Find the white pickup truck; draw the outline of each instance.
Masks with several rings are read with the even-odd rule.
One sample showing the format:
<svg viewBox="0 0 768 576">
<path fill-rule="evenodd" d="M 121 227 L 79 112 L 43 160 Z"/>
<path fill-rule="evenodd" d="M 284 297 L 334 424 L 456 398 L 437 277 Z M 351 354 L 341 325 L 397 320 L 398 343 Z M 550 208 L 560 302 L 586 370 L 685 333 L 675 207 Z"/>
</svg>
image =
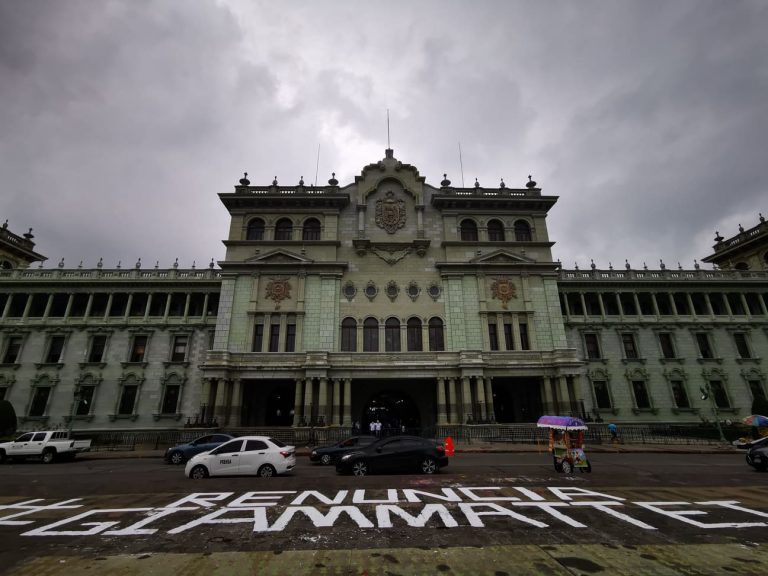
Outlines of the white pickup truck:
<svg viewBox="0 0 768 576">
<path fill-rule="evenodd" d="M 10 442 L 0 443 L 0 462 L 4 462 L 6 459 L 23 460 L 29 457 L 41 458 L 44 463 L 50 463 L 57 459 L 73 459 L 77 453 L 90 451 L 91 440 L 71 440 L 67 431 L 57 430 L 55 431 L 41 431 L 25 433 Z"/>
</svg>

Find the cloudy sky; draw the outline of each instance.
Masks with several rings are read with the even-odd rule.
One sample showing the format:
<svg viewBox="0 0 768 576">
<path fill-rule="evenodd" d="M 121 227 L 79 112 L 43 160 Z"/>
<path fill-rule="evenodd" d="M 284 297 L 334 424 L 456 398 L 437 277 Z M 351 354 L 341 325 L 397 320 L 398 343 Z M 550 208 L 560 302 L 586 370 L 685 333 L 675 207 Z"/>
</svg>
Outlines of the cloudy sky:
<svg viewBox="0 0 768 576">
<path fill-rule="evenodd" d="M 320 144 L 319 182 L 325 182 L 333 170 L 342 184 L 351 181 L 364 165 L 382 158 L 386 142 L 386 109 L 391 109 L 392 146 L 398 159 L 415 165 L 437 187 L 445 171 L 456 185 L 461 181 L 457 144 L 461 143 L 466 184 L 522 186 L 530 173 L 547 194 L 561 197 L 548 219 L 555 255 L 566 267 L 631 263 L 689 267 L 710 251 L 715 229 L 728 236 L 758 223 L 758 212 L 768 213 L 768 1 L 681 0 L 590 1 L 278 2 L 191 0 L 0 0 L 0 214 L 18 234 L 33 226 L 38 248 L 54 267 L 62 257 L 69 266 L 136 262 L 200 266 L 223 257 L 229 217 L 215 194 L 229 191 L 246 169 L 253 184 L 269 183 L 276 174 L 281 184 L 313 179 Z"/>
</svg>

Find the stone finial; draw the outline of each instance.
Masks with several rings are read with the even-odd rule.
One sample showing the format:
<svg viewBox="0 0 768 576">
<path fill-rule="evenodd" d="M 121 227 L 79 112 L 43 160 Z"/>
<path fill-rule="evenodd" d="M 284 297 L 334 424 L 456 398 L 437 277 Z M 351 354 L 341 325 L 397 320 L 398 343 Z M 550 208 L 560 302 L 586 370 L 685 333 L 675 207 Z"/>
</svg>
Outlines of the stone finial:
<svg viewBox="0 0 768 576">
<path fill-rule="evenodd" d="M 32 235 L 33 228 L 29 228 L 28 232 L 23 235 L 27 240 L 31 241 L 34 237 L 33 233 Z"/>
<path fill-rule="evenodd" d="M 121 260 L 119 260 L 116 267 L 117 269 L 121 269 Z"/>
<path fill-rule="evenodd" d="M 64 268 L 64 259 L 63 256 L 58 264 L 59 269 L 60 268 Z"/>
<path fill-rule="evenodd" d="M 97 267 L 98 269 L 102 269 L 103 267 L 103 258 L 100 257 L 98 263 L 97 262 Z"/>
<path fill-rule="evenodd" d="M 592 270 L 595 270 L 596 268 L 596 266 L 593 259 L 591 259 L 591 263 L 590 266 Z"/>
<path fill-rule="evenodd" d="M 444 173 L 444 177 L 440 184 L 441 184 L 441 187 L 446 187 L 450 186 L 451 182 L 447 177 L 447 173 Z"/>
<path fill-rule="evenodd" d="M 557 262 L 557 267 L 560 269 L 562 269 L 562 263 L 560 259 L 558 259 Z"/>
<path fill-rule="evenodd" d="M 193 270 L 197 269 L 196 268 L 196 260 L 193 260 L 193 262 L 191 268 Z"/>
<path fill-rule="evenodd" d="M 500 189 L 504 189 L 506 188 L 506 184 L 504 183 L 503 176 L 500 181 L 500 186 L 499 184 Z"/>
<path fill-rule="evenodd" d="M 643 269 L 647 271 L 648 270 L 648 266 L 647 266 L 646 262 L 643 262 Z"/>
<path fill-rule="evenodd" d="M 303 174 L 300 178 L 298 185 L 300 186 L 304 186 Z"/>
<path fill-rule="evenodd" d="M 211 269 L 215 268 L 214 267 L 214 258 L 211 258 L 211 260 L 208 267 Z"/>
<path fill-rule="evenodd" d="M 613 270 L 612 262 L 609 261 L 609 270 L 613 271 L 611 270 Z"/>
<path fill-rule="evenodd" d="M 3 229 L 7 229 L 8 227 L 8 219 L 6 219 L 2 226 Z"/>
<path fill-rule="evenodd" d="M 137 263 L 136 261 L 135 267 L 137 270 L 141 268 L 141 258 L 138 258 Z"/>
<path fill-rule="evenodd" d="M 243 178 L 240 179 L 239 182 L 241 186 L 246 186 L 250 185 L 250 182 L 247 177 L 249 173 L 245 172 Z"/>
<path fill-rule="evenodd" d="M 743 233 L 744 231 L 744 229 L 742 225 L 740 224 L 739 223 L 738 228 L 740 233 Z"/>
<path fill-rule="evenodd" d="M 678 260 L 678 270 L 681 270 L 681 272 L 683 268 L 682 267 L 680 262 Z"/>
<path fill-rule="evenodd" d="M 665 263 L 664 265 L 663 260 L 660 259 L 660 268 L 661 270 L 665 270 L 666 268 Z"/>
<path fill-rule="evenodd" d="M 532 178 L 532 175 L 528 175 L 528 180 L 530 180 L 526 183 L 526 187 L 530 189 L 535 188 L 537 184 Z"/>
<path fill-rule="evenodd" d="M 697 270 L 701 269 L 700 268 L 700 266 L 697 260 L 695 258 L 694 260 L 694 268 Z"/>
<path fill-rule="evenodd" d="M 174 269 L 178 269 L 179 265 L 178 262 L 178 258 L 176 258 L 174 262 L 173 267 Z"/>
<path fill-rule="evenodd" d="M 626 270 L 630 270 L 631 268 L 631 266 L 627 259 L 625 259 L 625 268 Z"/>
<path fill-rule="evenodd" d="M 716 231 L 716 235 L 714 239 L 716 243 L 719 243 L 723 241 L 724 239 L 719 233 L 719 231 Z"/>
<path fill-rule="evenodd" d="M 575 269 L 577 272 L 579 269 L 579 267 L 577 262 L 575 262 L 574 270 Z"/>
<path fill-rule="evenodd" d="M 764 223 L 765 221 L 765 217 L 761 214 L 763 213 L 759 213 L 759 219 L 760 223 Z M 31 233 L 31 228 L 30 231 Z"/>
<path fill-rule="evenodd" d="M 79 262 L 78 269 L 82 269 L 83 265 L 83 261 L 82 260 Z"/>
<path fill-rule="evenodd" d="M 478 180 L 476 177 L 475 181 L 474 186 L 476 189 L 480 188 L 480 185 Z"/>
<path fill-rule="evenodd" d="M 278 183 L 277 176 L 274 176 L 274 178 L 272 182 L 272 186 L 278 186 Z"/>
<path fill-rule="evenodd" d="M 333 187 L 337 186 L 339 182 L 338 181 L 335 177 L 335 172 L 332 172 L 332 178 L 328 180 L 328 184 Z"/>
<path fill-rule="evenodd" d="M 155 267 L 154 265 L 155 270 L 159 269 L 159 260 L 156 260 L 156 262 Z"/>
</svg>

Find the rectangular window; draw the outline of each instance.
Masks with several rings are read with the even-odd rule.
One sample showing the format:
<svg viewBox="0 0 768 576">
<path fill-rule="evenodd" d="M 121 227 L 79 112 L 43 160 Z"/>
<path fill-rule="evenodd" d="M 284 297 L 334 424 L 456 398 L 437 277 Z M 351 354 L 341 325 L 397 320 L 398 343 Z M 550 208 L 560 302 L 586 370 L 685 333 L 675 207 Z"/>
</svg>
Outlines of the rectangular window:
<svg viewBox="0 0 768 576">
<path fill-rule="evenodd" d="M 109 312 L 109 317 L 121 317 L 125 315 L 127 310 L 128 294 L 124 293 L 114 293 L 112 296 L 112 301 L 111 306 Z"/>
<path fill-rule="evenodd" d="M 641 315 L 651 316 L 655 316 L 655 311 L 653 305 L 653 301 L 651 293 L 642 292 L 637 294 L 638 301 L 640 306 L 640 311 Z"/>
<path fill-rule="evenodd" d="M 49 317 L 56 318 L 63 318 L 65 314 L 69 301 L 69 294 L 63 293 L 53 294 L 53 297 L 51 301 L 51 305 L 49 313 Z"/>
<path fill-rule="evenodd" d="M 188 317 L 203 317 L 205 298 L 205 294 L 201 293 L 192 293 L 189 300 Z"/>
<path fill-rule="evenodd" d="M 642 409 L 650 409 L 651 407 L 650 399 L 648 394 L 647 385 L 645 380 L 632 380 L 632 386 L 637 408 Z"/>
<path fill-rule="evenodd" d="M 713 352 L 710 344 L 709 337 L 707 333 L 696 333 L 695 336 L 701 358 L 708 359 L 714 358 Z"/>
<path fill-rule="evenodd" d="M 168 294 L 162 293 L 154 293 L 153 292 L 149 309 L 149 316 L 156 317 L 161 317 L 165 316 L 166 305 L 167 303 Z"/>
<path fill-rule="evenodd" d="M 408 320 L 406 331 L 407 329 L 407 347 L 408 351 L 423 351 L 422 332 L 422 327 L 421 322 L 412 320 Z"/>
<path fill-rule="evenodd" d="M 624 353 L 626 359 L 637 359 L 638 357 L 637 349 L 635 341 L 634 334 L 630 333 L 622 333 L 621 336 Z"/>
<path fill-rule="evenodd" d="M 718 408 L 730 408 L 730 404 L 728 396 L 724 386 L 723 382 L 719 380 L 710 380 L 709 383 L 715 402 Z"/>
<path fill-rule="evenodd" d="M 75 414 L 79 416 L 86 416 L 90 414 L 92 406 L 95 389 L 95 386 L 82 386 L 78 388 L 79 393 L 76 398 L 77 404 Z"/>
<path fill-rule="evenodd" d="M 175 414 L 177 411 L 177 407 L 180 394 L 180 385 L 166 385 L 161 411 L 164 414 Z"/>
<path fill-rule="evenodd" d="M 146 336 L 136 335 L 133 340 L 129 362 L 133 362 L 136 363 L 140 362 L 144 362 L 148 337 Z"/>
<path fill-rule="evenodd" d="M 714 315 L 726 315 L 727 311 L 724 299 L 724 294 L 720 293 L 709 293 L 709 299 Z"/>
<path fill-rule="evenodd" d="M 567 302 L 571 315 L 584 315 L 584 310 L 582 304 L 581 297 L 579 293 L 566 293 Z"/>
<path fill-rule="evenodd" d="M 89 294 L 81 293 L 74 294 L 72 305 L 70 311 L 70 318 L 80 318 L 84 316 L 86 311 L 89 299 Z"/>
<path fill-rule="evenodd" d="M 148 293 L 133 293 L 129 312 L 129 316 L 134 317 L 143 317 L 145 314 L 148 301 Z"/>
<path fill-rule="evenodd" d="M 628 293 L 624 292 L 619 294 L 620 301 L 624 315 L 638 315 L 636 304 L 633 293 Z"/>
<path fill-rule="evenodd" d="M 356 352 L 357 336 L 357 326 L 355 322 L 348 319 L 342 325 L 341 351 L 352 352 Z"/>
<path fill-rule="evenodd" d="M 588 315 L 595 316 L 601 316 L 602 314 L 598 294 L 596 293 L 584 293 L 584 299 Z"/>
<path fill-rule="evenodd" d="M 745 297 L 747 304 L 750 315 L 763 315 L 762 309 L 760 305 L 760 296 L 756 293 L 749 292 L 745 293 Z"/>
<path fill-rule="evenodd" d="M 726 296 L 728 302 L 730 306 L 731 310 L 734 315 L 745 315 L 746 312 L 744 308 L 740 293 L 728 293 Z"/>
<path fill-rule="evenodd" d="M 588 360 L 589 359 L 601 359 L 601 354 L 598 339 L 598 335 L 594 333 L 585 333 L 584 336 L 585 347 Z"/>
<path fill-rule="evenodd" d="M 498 351 L 498 342 L 497 325 L 494 323 L 488 325 L 489 337 L 490 346 L 490 350 L 494 351 Z"/>
<path fill-rule="evenodd" d="M 105 315 L 108 302 L 108 294 L 104 293 L 93 293 L 91 301 L 91 307 L 89 313 L 90 317 L 102 317 Z"/>
<path fill-rule="evenodd" d="M 252 350 L 254 352 L 261 352 L 262 350 L 264 334 L 264 325 L 261 321 L 254 325 L 254 334 Z"/>
<path fill-rule="evenodd" d="M 429 329 L 429 351 L 442 351 L 445 349 L 444 342 L 444 334 L 443 325 L 440 323 L 434 323 L 430 320 L 428 331 Z"/>
<path fill-rule="evenodd" d="M 280 325 L 276 323 L 272 323 L 270 326 L 270 330 L 268 346 L 268 352 L 279 352 L 279 347 Z"/>
<path fill-rule="evenodd" d="M 45 360 L 45 363 L 56 363 L 60 362 L 65 340 L 65 336 L 52 336 L 49 341 L 49 345 Z"/>
<path fill-rule="evenodd" d="M 747 341 L 745 333 L 738 332 L 733 334 L 734 341 L 739 355 L 741 358 L 745 358 L 747 359 L 752 357 Z"/>
<path fill-rule="evenodd" d="M 170 299 L 169 316 L 180 317 L 184 315 L 186 305 L 187 297 L 185 293 L 174 292 L 170 294 Z"/>
<path fill-rule="evenodd" d="M 529 350 L 530 348 L 528 331 L 527 324 L 522 322 L 519 324 L 520 338 L 520 344 L 521 350 Z"/>
<path fill-rule="evenodd" d="M 286 326 L 285 352 L 295 352 L 296 328 L 295 321 L 290 321 Z"/>
<path fill-rule="evenodd" d="M 672 307 L 670 301 L 670 297 L 668 293 L 661 292 L 655 294 L 656 301 L 659 314 L 667 316 L 672 315 Z"/>
<path fill-rule="evenodd" d="M 26 306 L 29 296 L 26 294 L 11 294 L 11 301 L 7 317 L 22 317 L 25 310 Z"/>
<path fill-rule="evenodd" d="M 672 334 L 665 332 L 660 332 L 658 336 L 663 358 L 671 359 L 676 357 L 675 354 L 675 347 L 674 349 Z"/>
<path fill-rule="evenodd" d="M 125 385 L 122 390 L 122 394 L 118 408 L 118 415 L 129 415 L 133 414 L 135 401 L 137 396 L 138 389 L 138 385 Z"/>
<path fill-rule="evenodd" d="M 42 417 L 45 413 L 46 408 L 51 389 L 51 387 L 41 386 L 34 388 L 33 396 L 29 412 L 29 417 Z"/>
<path fill-rule="evenodd" d="M 31 303 L 29 307 L 28 314 L 29 317 L 43 317 L 45 313 L 49 300 L 49 294 L 33 294 Z"/>
<path fill-rule="evenodd" d="M 691 300 L 693 305 L 694 313 L 697 315 L 708 315 L 709 311 L 706 303 L 706 299 L 704 293 L 691 293 Z"/>
<path fill-rule="evenodd" d="M 611 409 L 612 406 L 608 389 L 607 381 L 603 380 L 593 380 L 592 383 L 598 410 L 599 409 Z"/>
<path fill-rule="evenodd" d="M 385 325 L 385 351 L 392 352 L 401 350 L 400 326 L 398 322 L 392 323 L 389 320 Z"/>
<path fill-rule="evenodd" d="M 15 364 L 18 360 L 22 342 L 22 337 L 18 336 L 12 336 L 7 339 L 7 343 L 3 359 L 3 364 Z"/>
<path fill-rule="evenodd" d="M 88 362 L 93 363 L 99 363 L 103 362 L 107 339 L 107 335 L 94 335 L 91 339 L 91 343 L 88 358 Z"/>
<path fill-rule="evenodd" d="M 506 349 L 509 350 L 514 350 L 513 325 L 510 323 L 504 323 L 504 334 Z"/>
<path fill-rule="evenodd" d="M 189 342 L 189 336 L 185 335 L 178 335 L 174 337 L 170 362 L 184 362 L 186 359 L 187 350 Z"/>
<path fill-rule="evenodd" d="M 763 389 L 761 381 L 757 380 L 749 380 L 748 384 L 754 400 L 760 399 L 761 400 L 766 400 L 766 395 Z"/>
<path fill-rule="evenodd" d="M 617 295 L 614 293 L 602 293 L 603 306 L 604 306 L 606 315 L 619 316 L 619 310 L 617 302 Z"/>
<path fill-rule="evenodd" d="M 691 311 L 688 303 L 688 299 L 686 293 L 682 293 L 678 292 L 673 294 L 673 298 L 676 309 L 678 315 L 691 315 Z"/>
<path fill-rule="evenodd" d="M 690 403 L 686 389 L 682 380 L 671 380 L 670 385 L 674 399 L 677 408 L 690 408 Z"/>
<path fill-rule="evenodd" d="M 379 348 L 378 337 L 379 332 L 378 323 L 369 323 L 367 320 L 363 329 L 363 350 L 366 352 L 377 352 Z"/>
</svg>

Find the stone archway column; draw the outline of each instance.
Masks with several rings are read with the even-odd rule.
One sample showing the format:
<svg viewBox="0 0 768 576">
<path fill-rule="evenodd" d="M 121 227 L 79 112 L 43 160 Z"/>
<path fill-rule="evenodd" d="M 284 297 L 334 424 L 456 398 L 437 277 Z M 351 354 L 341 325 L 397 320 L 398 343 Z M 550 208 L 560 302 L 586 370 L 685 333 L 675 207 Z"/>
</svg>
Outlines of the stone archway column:
<svg viewBox="0 0 768 576">
<path fill-rule="evenodd" d="M 298 426 L 301 418 L 302 412 L 303 388 L 304 380 L 299 378 L 295 380 L 295 396 L 294 407 L 293 426 L 296 427 Z"/>
<path fill-rule="evenodd" d="M 305 422 L 308 426 L 312 423 L 313 417 L 313 378 L 306 378 L 305 381 L 304 408 L 303 414 L 304 416 Z"/>
<path fill-rule="evenodd" d="M 448 423 L 456 423 L 459 421 L 458 416 L 457 404 L 456 395 L 456 378 L 448 378 L 448 392 L 449 396 L 448 417 Z"/>
<path fill-rule="evenodd" d="M 332 424 L 335 426 L 340 426 L 342 422 L 340 400 L 340 392 L 341 380 L 337 378 L 331 380 L 331 383 L 333 390 L 332 411 L 333 415 Z"/>
<path fill-rule="evenodd" d="M 322 417 L 323 424 L 328 425 L 329 419 L 327 412 L 327 400 L 328 396 L 327 389 L 327 377 L 319 377 L 318 418 L 318 422 Z"/>
<path fill-rule="evenodd" d="M 485 377 L 485 399 L 486 405 L 487 417 L 490 422 L 495 422 L 495 410 L 493 397 L 492 384 L 492 377 Z"/>
<path fill-rule="evenodd" d="M 570 412 L 571 405 L 571 401 L 568 389 L 566 377 L 564 376 L 556 376 L 555 380 L 557 384 L 558 392 L 558 396 L 560 400 L 560 412 L 566 410 Z"/>
<path fill-rule="evenodd" d="M 204 411 L 204 409 L 206 413 L 210 408 L 211 380 L 212 382 L 213 378 L 203 378 L 201 395 L 200 400 L 200 419 L 204 420 L 207 415 Z"/>
<path fill-rule="evenodd" d="M 487 420 L 487 416 L 485 400 L 485 384 L 483 376 L 476 376 L 476 394 L 477 400 L 479 407 L 479 418 L 483 421 Z"/>
<path fill-rule="evenodd" d="M 233 381 L 232 395 L 226 423 L 232 426 L 241 426 L 241 421 L 242 393 L 241 378 L 235 378 Z"/>
<path fill-rule="evenodd" d="M 447 424 L 446 411 L 445 381 L 445 378 L 437 378 L 437 421 L 438 425 L 443 425 Z"/>
<path fill-rule="evenodd" d="M 348 378 L 344 380 L 344 402 L 343 407 L 342 422 L 343 426 L 348 427 L 352 427 L 351 408 L 351 385 L 352 379 Z"/>
<path fill-rule="evenodd" d="M 228 380 L 223 379 L 219 379 L 217 384 L 215 400 L 213 410 L 214 419 L 220 424 L 224 423 L 224 422 L 227 417 L 226 394 L 227 388 L 229 383 Z"/>
<path fill-rule="evenodd" d="M 462 393 L 462 423 L 466 425 L 468 417 L 472 415 L 471 396 L 470 377 L 466 376 L 461 377 Z"/>
</svg>

